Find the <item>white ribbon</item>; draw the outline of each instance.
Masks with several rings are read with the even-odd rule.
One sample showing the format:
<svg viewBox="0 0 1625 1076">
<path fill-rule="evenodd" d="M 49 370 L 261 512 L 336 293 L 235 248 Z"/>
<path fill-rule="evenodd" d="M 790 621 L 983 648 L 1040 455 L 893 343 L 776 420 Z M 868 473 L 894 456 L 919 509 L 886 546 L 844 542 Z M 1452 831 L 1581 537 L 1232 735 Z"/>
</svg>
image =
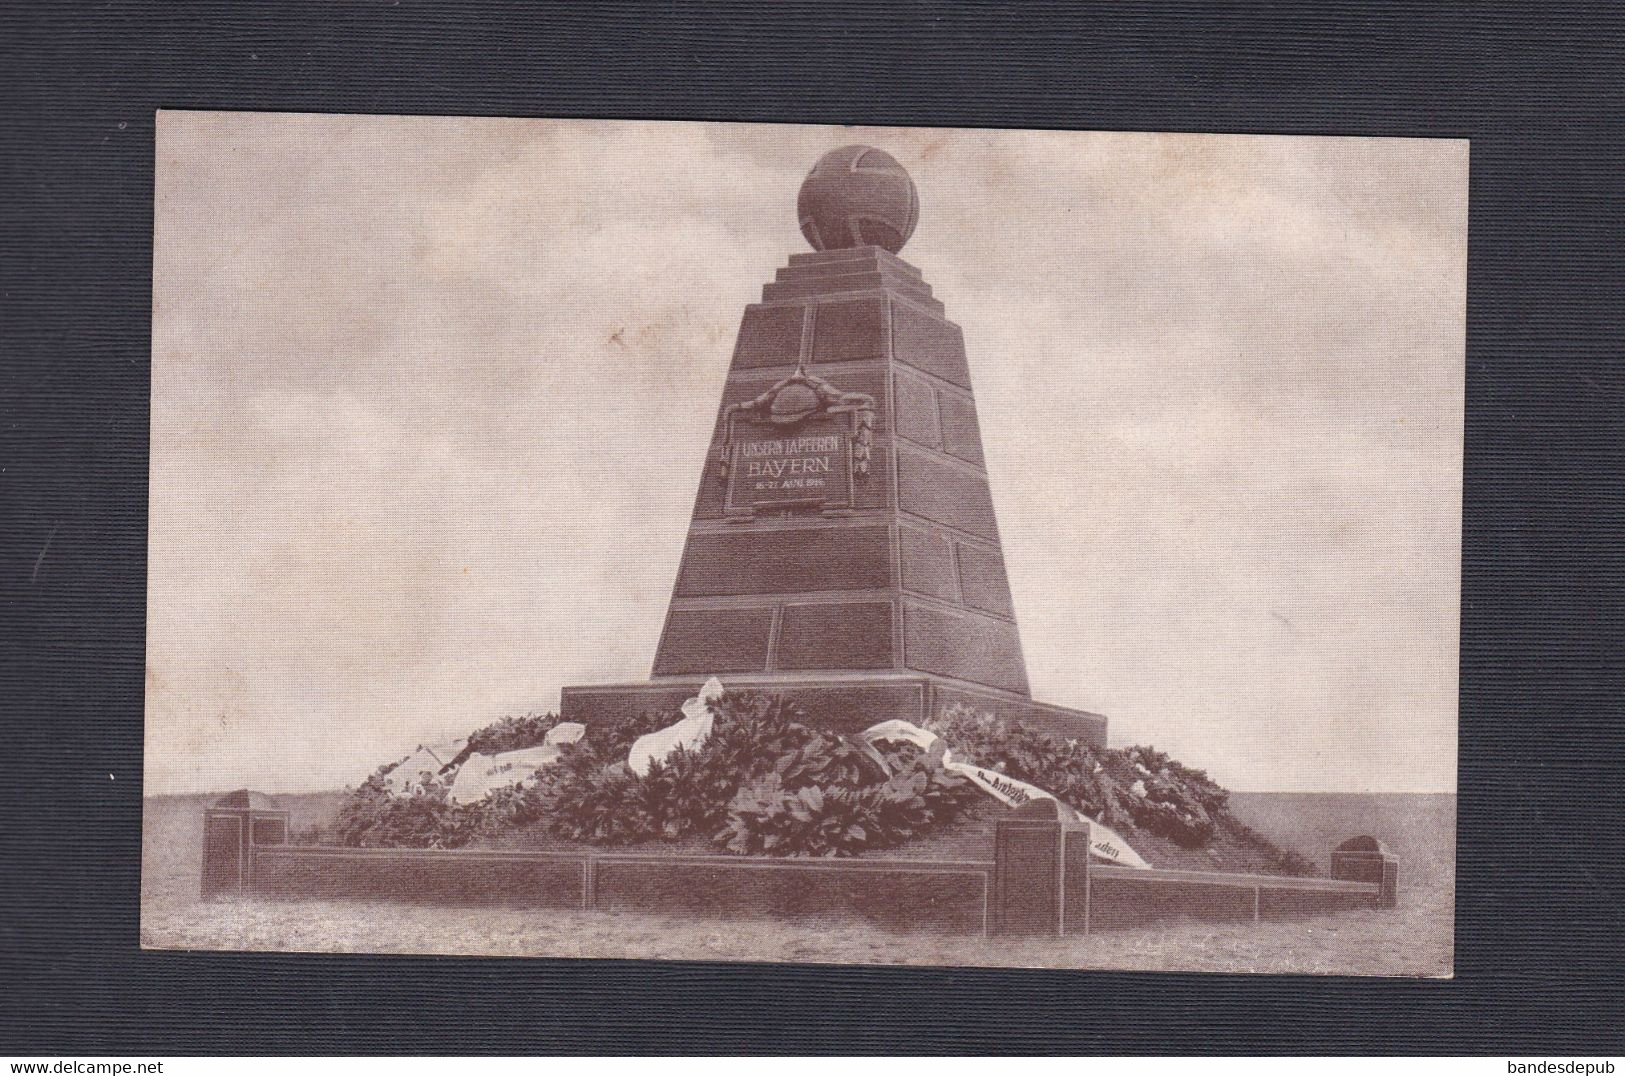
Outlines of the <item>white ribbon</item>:
<svg viewBox="0 0 1625 1076">
<path fill-rule="evenodd" d="M 944 749 L 942 755 L 943 767 L 965 777 L 988 794 L 1008 806 L 1015 807 L 1035 799 L 1054 800 L 1065 817 L 1088 826 L 1090 851 L 1098 857 L 1116 864 L 1148 869 L 1150 865 L 1141 857 L 1114 831 L 1076 810 L 1045 790 L 992 769 L 952 760 L 951 751 Z M 902 741 L 911 743 L 928 752 L 942 739 L 938 735 L 910 722 L 899 720 L 888 720 L 870 727 L 861 734 L 863 740 L 871 744 L 877 740 Z"/>
<path fill-rule="evenodd" d="M 577 722 L 561 722 L 547 732 L 544 740 L 545 744 L 558 746 L 574 744 L 580 741 L 585 734 L 586 728 L 584 724 Z"/>
<path fill-rule="evenodd" d="M 498 788 L 524 784 L 533 778 L 537 769 L 551 764 L 559 758 L 562 749 L 557 745 L 545 743 L 534 747 L 492 755 L 473 753 L 460 767 L 449 791 L 449 801 L 455 804 L 465 804 L 483 800 Z"/>
<path fill-rule="evenodd" d="M 680 748 L 689 751 L 696 750 L 709 738 L 714 720 L 713 706 L 724 694 L 723 684 L 714 676 L 707 680 L 696 697 L 686 700 L 681 707 L 684 719 L 670 726 L 639 738 L 634 742 L 627 759 L 628 769 L 640 776 L 646 776 L 654 761 L 663 761 Z"/>
<path fill-rule="evenodd" d="M 385 776 L 384 783 L 393 795 L 403 796 L 412 794 L 420 785 L 423 774 L 439 776 L 460 753 L 466 742 L 466 738 L 439 745 L 420 745 L 415 753 L 399 764 Z"/>
</svg>

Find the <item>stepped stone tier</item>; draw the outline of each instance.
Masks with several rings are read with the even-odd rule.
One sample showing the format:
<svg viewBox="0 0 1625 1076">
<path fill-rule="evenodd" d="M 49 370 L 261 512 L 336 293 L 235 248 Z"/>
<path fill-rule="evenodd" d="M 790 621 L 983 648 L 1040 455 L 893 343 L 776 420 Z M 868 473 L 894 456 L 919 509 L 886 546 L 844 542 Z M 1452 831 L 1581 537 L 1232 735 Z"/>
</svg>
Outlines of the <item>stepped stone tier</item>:
<svg viewBox="0 0 1625 1076">
<path fill-rule="evenodd" d="M 794 255 L 743 316 L 668 613 L 648 683 L 564 688 L 561 717 L 590 723 L 641 710 L 673 710 L 712 674 L 731 686 L 791 692 L 815 723 L 847 731 L 890 718 L 925 721 L 956 701 L 1103 746 L 1106 718 L 1032 700 L 990 491 L 963 337 L 917 269 L 879 245 L 831 246 L 837 233 L 854 242 L 875 232 L 863 219 L 897 218 L 905 240 L 917 213 L 912 181 L 875 185 L 862 147 L 843 147 L 822 159 L 804 185 L 798 209 L 803 220 L 822 218 L 817 252 Z M 830 165 L 852 170 L 852 189 L 831 181 Z M 850 214 L 859 223 L 843 230 L 828 223 L 832 215 Z"/>
</svg>

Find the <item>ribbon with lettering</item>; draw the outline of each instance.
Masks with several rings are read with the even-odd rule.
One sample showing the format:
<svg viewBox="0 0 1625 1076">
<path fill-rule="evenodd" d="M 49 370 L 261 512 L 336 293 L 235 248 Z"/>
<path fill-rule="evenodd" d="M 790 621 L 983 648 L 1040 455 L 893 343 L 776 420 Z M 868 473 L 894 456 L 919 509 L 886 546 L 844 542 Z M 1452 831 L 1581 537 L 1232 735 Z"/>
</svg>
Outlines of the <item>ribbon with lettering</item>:
<svg viewBox="0 0 1625 1076">
<path fill-rule="evenodd" d="M 986 767 L 952 761 L 951 751 L 944 747 L 941 757 L 944 768 L 965 777 L 988 794 L 1008 806 L 1015 807 L 1034 799 L 1053 800 L 1062 808 L 1063 814 L 1088 827 L 1090 852 L 1097 857 L 1116 864 L 1149 869 L 1151 865 L 1141 857 L 1113 830 L 1090 818 L 1043 789 Z M 926 751 L 931 751 L 941 740 L 940 736 L 910 722 L 899 720 L 888 720 L 872 726 L 861 734 L 862 741 L 871 745 L 877 741 L 901 741 L 911 743 Z"/>
</svg>

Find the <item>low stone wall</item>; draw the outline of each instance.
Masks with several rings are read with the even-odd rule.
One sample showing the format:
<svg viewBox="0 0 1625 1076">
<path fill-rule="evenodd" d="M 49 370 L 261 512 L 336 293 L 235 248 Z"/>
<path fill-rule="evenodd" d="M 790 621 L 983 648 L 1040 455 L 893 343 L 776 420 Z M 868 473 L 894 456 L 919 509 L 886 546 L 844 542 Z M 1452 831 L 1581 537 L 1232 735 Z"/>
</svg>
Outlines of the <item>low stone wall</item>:
<svg viewBox="0 0 1625 1076">
<path fill-rule="evenodd" d="M 584 908 L 590 888 L 585 857 L 567 854 L 488 852 L 478 850 L 378 849 L 286 845 L 253 848 L 250 892 L 278 899 L 359 899 L 447 905 L 485 905 L 545 908 Z"/>
<path fill-rule="evenodd" d="M 1021 934 L 1086 933 L 1137 926 L 1183 918 L 1223 922 L 1283 920 L 1359 908 L 1394 907 L 1397 902 L 1397 860 L 1372 837 L 1358 837 L 1345 842 L 1332 852 L 1332 878 L 1318 878 L 1139 868 L 1103 864 L 1089 859 L 1087 827 L 1060 821 L 1052 801 L 1034 801 L 996 823 L 996 918 L 1003 932 Z"/>
<path fill-rule="evenodd" d="M 595 856 L 593 907 L 603 909 L 627 908 L 665 913 L 730 918 L 848 919 L 877 923 L 891 929 L 983 934 L 990 929 L 992 862 L 981 861 L 911 860 L 878 859 L 818 860 L 722 856 Z"/>
<path fill-rule="evenodd" d="M 735 919 L 759 917 L 816 921 L 857 920 L 902 930 L 1033 935 L 1087 933 L 1183 918 L 1219 921 L 1261 921 L 1314 915 L 1354 908 L 1393 907 L 1397 901 L 1397 862 L 1374 838 L 1356 837 L 1333 850 L 1331 879 L 1128 868 L 1089 861 L 1086 827 L 1058 820 L 1051 801 L 1036 801 L 996 823 L 993 860 L 881 859 L 804 859 L 702 855 L 355 848 L 285 844 L 286 827 L 263 804 L 235 811 L 217 806 L 206 811 L 203 896 L 245 893 L 286 900 L 345 899 L 549 909 L 626 910 Z"/>
<path fill-rule="evenodd" d="M 759 857 L 409 849 L 370 849 L 282 845 L 253 847 L 244 891 L 276 899 L 353 899 L 435 904 L 640 911 L 726 918 L 851 919 L 875 922 L 891 928 L 970 933 L 988 931 L 991 861 L 774 859 Z"/>
<path fill-rule="evenodd" d="M 1092 867 L 1081 885 L 1074 882 L 1070 891 L 1078 897 L 1068 903 L 1068 933 L 1138 926 L 1183 917 L 1212 921 L 1259 921 L 1283 919 L 1374 906 L 1376 892 L 1367 887 L 1334 880 L 1167 870 L 1149 870 L 1099 865 Z"/>
</svg>

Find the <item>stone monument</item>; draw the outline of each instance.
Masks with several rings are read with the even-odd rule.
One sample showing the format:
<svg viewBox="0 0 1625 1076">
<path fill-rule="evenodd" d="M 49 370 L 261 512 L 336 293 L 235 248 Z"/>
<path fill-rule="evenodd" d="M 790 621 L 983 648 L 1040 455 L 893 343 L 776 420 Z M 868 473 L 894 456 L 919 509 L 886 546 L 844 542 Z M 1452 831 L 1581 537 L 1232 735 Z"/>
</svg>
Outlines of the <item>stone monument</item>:
<svg viewBox="0 0 1625 1076">
<path fill-rule="evenodd" d="M 794 256 L 743 315 L 675 586 L 649 682 L 563 689 L 561 717 L 590 723 L 641 710 L 673 711 L 713 674 L 731 687 L 792 693 L 814 724 L 850 732 L 893 717 L 921 723 L 956 702 L 1104 746 L 1106 718 L 1032 700 L 989 486 L 963 337 L 917 269 L 897 257 L 918 221 L 918 195 L 909 175 L 892 156 L 868 146 L 847 146 L 823 155 L 804 181 L 796 204 L 802 232 L 815 251 Z"/>
</svg>

